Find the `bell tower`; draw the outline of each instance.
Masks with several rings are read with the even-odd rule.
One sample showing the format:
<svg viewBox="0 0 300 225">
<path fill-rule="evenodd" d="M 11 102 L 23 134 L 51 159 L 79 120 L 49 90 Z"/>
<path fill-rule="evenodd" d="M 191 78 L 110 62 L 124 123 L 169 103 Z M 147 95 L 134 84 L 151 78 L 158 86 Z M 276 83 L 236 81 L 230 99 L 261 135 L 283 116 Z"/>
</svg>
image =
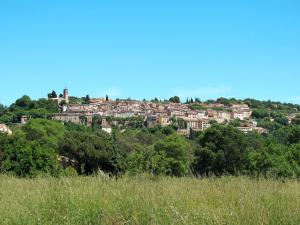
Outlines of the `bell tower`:
<svg viewBox="0 0 300 225">
<path fill-rule="evenodd" d="M 63 91 L 63 96 L 66 103 L 69 103 L 69 92 L 66 86 L 65 89 Z"/>
</svg>

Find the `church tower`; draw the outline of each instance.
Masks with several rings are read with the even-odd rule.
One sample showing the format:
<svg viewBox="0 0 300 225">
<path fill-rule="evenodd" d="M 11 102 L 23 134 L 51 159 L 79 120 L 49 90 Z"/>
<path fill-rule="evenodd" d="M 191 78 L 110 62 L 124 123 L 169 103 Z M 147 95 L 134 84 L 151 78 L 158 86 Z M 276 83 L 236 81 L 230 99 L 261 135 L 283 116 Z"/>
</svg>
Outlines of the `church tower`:
<svg viewBox="0 0 300 225">
<path fill-rule="evenodd" d="M 69 103 L 69 92 L 66 86 L 65 89 L 63 91 L 63 95 L 64 99 L 67 104 Z"/>
</svg>

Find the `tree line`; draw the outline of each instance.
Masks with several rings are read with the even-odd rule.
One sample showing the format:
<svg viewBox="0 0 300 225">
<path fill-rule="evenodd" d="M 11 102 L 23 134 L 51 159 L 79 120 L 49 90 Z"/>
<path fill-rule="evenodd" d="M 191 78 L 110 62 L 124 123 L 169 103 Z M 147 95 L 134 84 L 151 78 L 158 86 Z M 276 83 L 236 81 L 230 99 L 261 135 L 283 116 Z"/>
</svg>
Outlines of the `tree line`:
<svg viewBox="0 0 300 225">
<path fill-rule="evenodd" d="M 10 136 L 0 134 L 0 172 L 5 173 L 11 173 L 18 176 L 29 176 L 33 177 L 42 174 L 56 176 L 67 174 L 70 170 L 77 174 L 84 175 L 89 175 L 101 170 L 113 175 L 148 173 L 157 175 L 180 176 L 193 175 L 197 176 L 224 175 L 237 175 L 241 174 L 253 176 L 300 177 L 300 126 L 296 125 L 285 127 L 265 136 L 254 132 L 244 134 L 230 125 L 215 125 L 203 132 L 197 132 L 188 138 L 177 134 L 175 129 L 171 126 L 163 127 L 128 129 L 124 131 L 114 130 L 111 135 L 96 127 L 88 127 L 69 123 L 65 124 L 45 119 L 31 119 L 27 124 L 15 130 L 14 134 Z"/>
</svg>

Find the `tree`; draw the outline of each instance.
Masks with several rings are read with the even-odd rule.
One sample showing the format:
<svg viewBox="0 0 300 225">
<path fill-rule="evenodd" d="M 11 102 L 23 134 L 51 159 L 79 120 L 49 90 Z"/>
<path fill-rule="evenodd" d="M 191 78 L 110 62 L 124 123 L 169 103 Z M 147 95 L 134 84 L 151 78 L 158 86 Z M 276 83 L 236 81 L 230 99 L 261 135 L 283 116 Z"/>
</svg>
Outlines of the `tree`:
<svg viewBox="0 0 300 225">
<path fill-rule="evenodd" d="M 286 152 L 286 157 L 288 161 L 298 167 L 297 169 L 299 173 L 300 171 L 300 144 L 294 144 L 290 146 L 287 153 Z M 299 174 L 300 176 L 300 173 Z"/>
<path fill-rule="evenodd" d="M 88 121 L 88 120 L 87 116 L 83 115 L 79 117 L 80 121 L 82 125 L 87 125 Z"/>
<path fill-rule="evenodd" d="M 167 137 L 163 140 L 156 143 L 154 146 L 155 155 L 153 157 L 153 161 L 157 167 L 154 168 L 154 172 L 161 171 L 165 171 L 165 175 L 178 176 L 182 176 L 186 175 L 189 171 L 190 163 L 190 151 L 189 153 L 190 146 L 184 138 L 177 135 L 172 135 Z"/>
<path fill-rule="evenodd" d="M 2 123 L 9 124 L 14 122 L 17 121 L 16 115 L 13 113 L 6 113 L 0 117 L 0 122 Z"/>
<path fill-rule="evenodd" d="M 173 128 L 170 126 L 166 126 L 162 128 L 161 131 L 163 134 L 168 136 L 174 133 L 175 132 Z"/>
<path fill-rule="evenodd" d="M 58 113 L 59 108 L 58 107 L 56 102 L 54 101 L 43 98 L 42 98 L 38 100 L 37 99 L 35 106 L 36 104 L 36 109 L 40 109 L 40 108 L 44 109 L 50 114 L 54 113 Z"/>
<path fill-rule="evenodd" d="M 57 93 L 53 90 L 51 94 L 51 98 L 57 98 Z"/>
<path fill-rule="evenodd" d="M 199 142 L 202 147 L 206 147 L 213 152 L 216 153 L 216 160 L 217 168 L 215 168 L 216 172 L 227 172 L 234 175 L 237 171 L 241 171 L 243 167 L 243 155 L 245 150 L 243 147 L 243 140 L 244 136 L 240 131 L 235 128 L 231 126 L 219 125 L 213 125 L 211 128 L 207 129 L 201 137 L 200 136 Z"/>
<path fill-rule="evenodd" d="M 150 147 L 142 149 L 138 149 L 138 150 L 132 153 L 128 154 L 126 161 L 127 166 L 127 170 L 128 170 L 130 174 L 150 173 L 152 172 L 152 167 L 151 160 L 153 156 L 154 152 L 153 150 L 153 146 L 150 146 Z M 157 171 L 159 174 L 165 171 Z"/>
<path fill-rule="evenodd" d="M 84 99 L 84 103 L 89 104 L 90 102 L 90 97 L 91 96 L 87 95 L 86 96 Z"/>
<path fill-rule="evenodd" d="M 298 115 L 300 114 L 296 115 L 296 117 L 292 119 L 291 123 L 295 125 L 300 125 L 300 115 Z"/>
<path fill-rule="evenodd" d="M 22 128 L 22 130 L 27 140 L 34 141 L 38 141 L 42 144 L 45 143 L 50 146 L 56 149 L 59 141 L 63 136 L 65 131 L 65 127 L 60 123 L 59 122 L 45 119 L 30 119 Z"/>
<path fill-rule="evenodd" d="M 94 115 L 96 116 L 93 116 L 92 121 L 92 125 L 93 129 L 95 129 L 101 127 L 102 123 L 102 117 L 98 115 Z"/>
<path fill-rule="evenodd" d="M 29 96 L 25 95 L 20 98 L 16 100 L 15 105 L 22 108 L 29 108 L 29 107 L 31 104 L 31 100 Z"/>
<path fill-rule="evenodd" d="M 57 159 L 58 151 L 58 143 L 63 136 L 64 130 L 63 125 L 55 121 L 51 121 L 43 119 L 32 119 L 25 125 L 11 136 L 5 138 L 4 140 L 0 138 L 0 154 L 3 158 L 2 170 L 13 173 L 18 176 L 35 176 L 41 173 L 46 173 L 55 176 L 59 175 L 61 168 Z"/>
<path fill-rule="evenodd" d="M 107 94 L 106 95 L 106 101 L 109 101 L 109 98 Z"/>
<path fill-rule="evenodd" d="M 176 103 L 180 103 L 180 98 L 177 96 L 173 96 L 175 97 L 172 97 L 168 100 L 171 102 Z"/>
<path fill-rule="evenodd" d="M 72 104 L 81 104 L 83 100 L 82 99 L 82 98 L 77 97 L 73 96 L 69 96 L 69 103 Z"/>
<path fill-rule="evenodd" d="M 9 138 L 8 142 L 4 150 L 4 158 L 3 167 L 6 172 L 11 172 L 18 176 L 28 176 L 33 177 L 38 175 L 47 173 L 53 176 L 59 175 L 61 168 L 59 163 L 57 159 L 57 154 L 55 149 L 47 145 L 37 142 L 33 141 L 29 141 L 25 139 L 20 135 L 15 135 Z"/>
<path fill-rule="evenodd" d="M 255 118 L 260 118 L 262 119 L 270 116 L 270 112 L 266 109 L 264 108 L 260 108 L 262 109 L 257 109 L 253 111 L 252 116 Z"/>
<path fill-rule="evenodd" d="M 151 102 L 156 103 L 160 102 L 159 101 L 159 100 L 156 96 L 155 98 L 151 100 Z"/>
<path fill-rule="evenodd" d="M 91 174 L 99 169 L 103 170 L 103 171 L 112 173 L 116 173 L 118 169 L 113 145 L 102 136 L 98 136 L 94 134 L 88 132 L 70 131 L 65 134 L 64 140 L 60 142 L 60 146 L 59 148 L 61 154 L 77 161 L 77 169 L 78 173 L 83 174 Z"/>
<path fill-rule="evenodd" d="M 216 153 L 215 153 L 207 148 L 208 147 L 201 148 L 203 147 L 198 147 L 195 152 L 195 158 L 192 165 L 193 170 L 194 174 L 201 175 L 209 176 L 210 173 L 214 171 L 216 158 Z"/>
<path fill-rule="evenodd" d="M 216 101 L 217 103 L 226 105 L 226 106 L 230 105 L 230 100 L 222 97 L 220 99 L 219 97 Z"/>
<path fill-rule="evenodd" d="M 177 118 L 173 117 L 171 119 L 173 128 L 176 130 L 181 129 L 186 129 L 187 127 L 187 122 L 181 118 Z"/>
<path fill-rule="evenodd" d="M 289 123 L 289 121 L 287 117 L 283 116 L 278 116 L 277 118 L 276 116 L 274 120 L 276 120 L 274 121 L 284 126 L 287 126 Z"/>
<path fill-rule="evenodd" d="M 50 115 L 47 110 L 43 108 L 38 108 L 40 109 L 32 109 L 29 113 L 29 114 L 31 117 L 32 118 L 47 118 L 48 116 L 49 115 Z"/>
<path fill-rule="evenodd" d="M 255 175 L 262 174 L 266 175 L 272 166 L 272 163 L 271 158 L 266 147 L 263 147 L 258 149 L 250 151 L 247 154 L 247 169 L 251 174 Z"/>
<path fill-rule="evenodd" d="M 0 118 L 6 111 L 6 107 L 2 104 L 0 104 Z"/>
<path fill-rule="evenodd" d="M 229 124 L 234 127 L 238 127 L 241 126 L 241 120 L 237 118 L 238 119 L 231 120 Z"/>
<path fill-rule="evenodd" d="M 195 98 L 195 102 L 197 103 L 201 103 L 201 102 L 200 98 Z"/>
<path fill-rule="evenodd" d="M 295 125 L 293 126 L 288 127 L 287 131 L 288 135 L 288 143 L 291 144 L 295 144 L 300 142 L 300 126 Z"/>
</svg>

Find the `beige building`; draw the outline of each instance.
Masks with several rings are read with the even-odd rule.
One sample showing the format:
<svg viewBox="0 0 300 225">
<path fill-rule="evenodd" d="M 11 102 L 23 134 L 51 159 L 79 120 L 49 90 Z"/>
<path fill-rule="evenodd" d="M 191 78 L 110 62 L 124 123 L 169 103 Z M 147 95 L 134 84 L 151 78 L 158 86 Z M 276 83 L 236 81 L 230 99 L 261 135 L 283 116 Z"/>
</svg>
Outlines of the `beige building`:
<svg viewBox="0 0 300 225">
<path fill-rule="evenodd" d="M 217 119 L 218 117 L 218 112 L 217 111 L 212 109 L 208 109 L 207 112 L 208 118 L 213 119 Z"/>
<path fill-rule="evenodd" d="M 244 120 L 245 119 L 244 114 L 244 113 L 240 111 L 236 111 L 231 113 L 231 118 L 233 119 L 237 119 Z"/>
<path fill-rule="evenodd" d="M 27 122 L 30 118 L 29 116 L 21 116 L 21 124 L 26 124 Z"/>
<path fill-rule="evenodd" d="M 231 118 L 231 113 L 226 111 L 220 111 L 218 112 L 217 121 L 221 123 L 225 121 L 229 121 Z"/>
<path fill-rule="evenodd" d="M 162 126 L 167 126 L 171 124 L 171 118 L 168 116 L 159 116 L 158 119 L 158 123 Z"/>
<path fill-rule="evenodd" d="M 231 106 L 231 109 L 234 111 L 249 111 L 250 109 L 248 105 L 246 104 L 235 104 Z"/>
<path fill-rule="evenodd" d="M 197 111 L 197 119 L 208 119 L 208 115 L 206 111 L 202 110 L 203 111 Z"/>
<path fill-rule="evenodd" d="M 236 105 L 232 105 L 231 110 L 232 108 L 232 117 L 233 119 L 237 119 L 237 118 L 242 120 L 250 118 L 252 114 L 252 110 L 250 108 L 247 104 L 234 104 Z"/>
<path fill-rule="evenodd" d="M 187 123 L 187 127 L 188 131 L 190 129 L 197 131 L 203 131 L 210 127 L 210 125 L 209 120 L 205 119 L 187 119 L 189 118 L 185 119 L 185 120 Z"/>
<path fill-rule="evenodd" d="M 249 127 L 237 127 L 237 130 L 238 128 L 241 132 L 246 133 L 248 133 L 254 131 L 255 131 L 261 134 L 266 133 L 268 133 L 268 130 L 264 128 L 260 127 L 253 127 L 247 126 Z"/>
<path fill-rule="evenodd" d="M 241 131 L 242 133 L 246 133 L 245 134 L 253 131 L 253 128 L 251 127 L 237 127 L 237 129 Z"/>
<path fill-rule="evenodd" d="M 253 130 L 261 134 L 267 134 L 269 131 L 267 129 L 260 127 L 253 127 Z"/>
<path fill-rule="evenodd" d="M 0 124 L 0 131 L 1 133 L 5 133 L 9 135 L 13 134 L 12 133 L 11 129 L 6 125 L 4 124 Z"/>
</svg>

